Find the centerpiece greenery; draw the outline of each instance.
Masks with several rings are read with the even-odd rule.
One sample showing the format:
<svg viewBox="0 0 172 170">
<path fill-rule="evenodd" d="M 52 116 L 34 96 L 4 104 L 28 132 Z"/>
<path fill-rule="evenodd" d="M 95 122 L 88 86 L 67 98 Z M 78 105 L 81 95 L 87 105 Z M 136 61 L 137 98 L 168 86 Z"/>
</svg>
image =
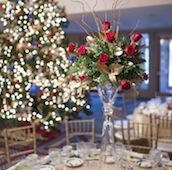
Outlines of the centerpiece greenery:
<svg viewBox="0 0 172 170">
<path fill-rule="evenodd" d="M 100 83 L 102 84 L 108 81 L 109 82 L 117 86 L 121 85 L 125 89 L 129 89 L 132 82 L 136 84 L 140 83 L 148 77 L 143 68 L 143 64 L 146 60 L 140 55 L 142 54 L 141 49 L 144 45 L 139 44 L 139 40 L 143 37 L 140 33 L 136 31 L 131 34 L 127 36 L 123 35 L 119 35 L 119 29 L 112 31 L 111 27 L 111 23 L 108 21 L 101 21 L 101 29 L 96 32 L 93 36 L 89 35 L 86 38 L 86 44 L 78 46 L 73 43 L 69 43 L 68 47 L 68 51 L 70 55 L 74 56 L 74 61 L 69 73 L 72 73 L 72 78 L 75 78 L 77 80 L 86 81 L 89 85 L 90 88 L 96 86 Z"/>
</svg>

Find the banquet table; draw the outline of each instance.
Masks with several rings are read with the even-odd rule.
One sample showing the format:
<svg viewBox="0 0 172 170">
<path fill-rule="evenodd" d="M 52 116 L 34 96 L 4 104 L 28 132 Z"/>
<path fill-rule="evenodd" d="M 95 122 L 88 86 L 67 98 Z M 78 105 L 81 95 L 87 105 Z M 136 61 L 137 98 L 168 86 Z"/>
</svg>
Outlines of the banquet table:
<svg viewBox="0 0 172 170">
<path fill-rule="evenodd" d="M 56 167 L 53 169 L 51 170 L 71 170 L 73 169 L 78 170 L 76 169 L 81 170 L 119 170 L 119 169 L 116 164 L 106 164 L 98 160 L 91 160 L 93 161 L 88 161 L 82 165 L 77 167 L 73 167 L 63 166 L 63 167 L 59 169 L 60 168 Z M 132 170 L 142 170 L 142 169 L 144 170 L 145 168 L 142 168 L 134 164 L 134 162 L 130 162 L 130 166 L 134 169 Z M 21 168 L 16 168 L 19 166 L 15 165 L 11 167 L 6 170 L 19 170 L 17 169 L 23 170 L 22 169 L 23 168 L 19 169 Z M 44 168 L 42 169 L 45 170 L 50 170 L 52 169 Z M 146 169 L 150 169 L 152 168 L 148 168 Z M 23 169 L 24 170 L 25 170 L 27 169 Z M 39 170 L 41 170 L 40 168 Z"/>
<path fill-rule="evenodd" d="M 133 122 L 146 123 L 150 123 L 151 120 L 150 115 L 154 115 L 162 117 L 164 116 L 169 118 L 171 121 L 172 114 L 172 110 L 171 106 L 172 104 L 172 100 L 163 102 L 160 98 L 154 98 L 146 102 L 140 103 L 140 105 L 134 110 L 133 117 Z M 170 128 L 167 129 L 166 124 L 166 119 L 162 119 L 162 125 L 163 126 L 159 125 L 158 139 L 159 137 L 158 143 L 158 147 L 160 147 L 162 149 L 168 150 L 170 153 L 172 150 L 171 140 L 172 138 L 172 129 Z M 162 139 L 163 142 L 159 141 Z M 167 142 L 164 141 L 166 140 Z M 161 146 L 162 144 L 162 148 Z"/>
<path fill-rule="evenodd" d="M 120 169 L 119 166 L 118 167 L 116 163 L 104 163 L 102 160 L 98 159 L 91 159 L 83 161 L 83 163 L 76 166 L 67 166 L 67 164 L 66 163 L 56 164 L 52 164 L 47 162 L 48 159 L 49 161 L 50 155 L 45 155 L 47 156 L 36 157 L 40 159 L 42 163 L 43 164 L 37 164 L 39 165 L 33 168 L 32 166 L 28 168 L 27 165 L 28 164 L 22 164 L 22 162 L 27 160 L 27 163 L 30 165 L 34 163 L 36 159 L 34 158 L 29 160 L 27 157 L 11 167 L 6 170 L 73 170 L 71 169 L 80 170 L 118 170 Z M 148 169 L 153 169 L 149 166 L 151 165 L 150 162 L 148 167 L 143 166 L 143 167 L 138 166 L 136 162 L 141 158 L 142 158 L 145 156 L 145 155 L 140 153 L 134 152 L 131 151 L 130 154 L 132 155 L 132 159 L 130 156 L 130 159 L 122 159 L 121 164 L 122 165 L 126 165 L 124 166 L 129 168 L 121 168 L 121 170 L 144 170 L 145 168 Z M 172 170 L 172 162 L 171 160 L 168 164 L 168 165 L 166 168 L 166 170 Z M 69 158 L 66 160 L 73 159 L 79 159 L 80 161 L 80 158 Z M 31 154 L 32 156 L 37 154 Z M 143 158 L 142 160 L 142 164 L 143 162 Z"/>
</svg>

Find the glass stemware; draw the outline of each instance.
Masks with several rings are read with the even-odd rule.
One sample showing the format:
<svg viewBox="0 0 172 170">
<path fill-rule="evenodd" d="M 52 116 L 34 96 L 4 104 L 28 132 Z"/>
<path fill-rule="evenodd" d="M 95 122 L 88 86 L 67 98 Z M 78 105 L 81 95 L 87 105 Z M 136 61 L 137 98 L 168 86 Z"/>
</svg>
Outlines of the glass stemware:
<svg viewBox="0 0 172 170">
<path fill-rule="evenodd" d="M 160 160 L 162 167 L 164 167 L 169 163 L 170 159 L 169 154 L 166 152 L 161 152 L 160 157 L 161 160 Z"/>
<path fill-rule="evenodd" d="M 115 159 L 115 163 L 116 163 L 118 167 L 119 165 L 121 158 L 123 158 L 124 152 L 124 145 L 120 142 L 116 142 L 114 146 L 115 150 L 115 154 L 114 155 Z"/>
<path fill-rule="evenodd" d="M 124 145 L 124 153 L 123 158 L 126 160 L 128 160 L 131 155 L 132 149 L 130 145 Z"/>
<path fill-rule="evenodd" d="M 50 161 L 51 161 L 51 165 L 56 166 L 60 165 L 61 163 L 61 151 L 63 151 L 59 148 L 51 148 L 48 150 Z"/>
<path fill-rule="evenodd" d="M 103 119 L 102 132 L 101 149 L 101 156 L 102 160 L 106 163 L 107 162 L 109 162 L 109 160 L 107 161 L 107 158 L 112 158 L 114 153 L 113 148 L 114 150 L 114 110 L 113 105 L 115 101 L 118 90 L 118 87 L 107 82 L 108 83 L 103 84 L 99 84 L 97 88 L 98 89 L 98 93 L 103 104 Z M 113 160 L 111 161 L 112 163 L 113 161 Z"/>
<path fill-rule="evenodd" d="M 161 158 L 160 159 L 161 151 L 157 149 L 151 149 L 148 155 L 148 159 L 151 161 L 151 165 L 153 170 L 156 170 L 157 167 L 160 162 Z"/>
</svg>

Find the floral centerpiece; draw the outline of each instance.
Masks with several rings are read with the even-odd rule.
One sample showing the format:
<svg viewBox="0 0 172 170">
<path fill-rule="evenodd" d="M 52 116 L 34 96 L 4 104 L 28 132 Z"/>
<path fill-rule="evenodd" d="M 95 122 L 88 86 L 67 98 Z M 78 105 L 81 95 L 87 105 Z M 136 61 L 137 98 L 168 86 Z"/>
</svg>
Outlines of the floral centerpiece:
<svg viewBox="0 0 172 170">
<path fill-rule="evenodd" d="M 129 36 L 119 35 L 118 28 L 115 32 L 111 30 L 111 25 L 109 21 L 103 21 L 101 24 L 101 30 L 98 30 L 98 32 L 92 36 L 88 35 L 86 38 L 86 44 L 77 47 L 74 43 L 70 43 L 68 47 L 68 51 L 71 55 L 76 57 L 70 71 L 72 73 L 72 77 L 77 80 L 86 81 L 88 82 L 90 88 L 96 86 L 100 83 L 104 83 L 108 81 L 109 82 L 117 86 L 121 85 L 122 88 L 126 90 L 130 88 L 131 82 L 136 84 L 140 83 L 148 77 L 143 68 L 143 64 L 145 61 L 140 54 L 142 54 L 140 49 L 145 45 L 139 45 L 139 40 L 143 37 L 139 32 L 135 32 Z"/>
<path fill-rule="evenodd" d="M 74 61 L 70 71 L 71 78 L 74 80 L 83 82 L 88 85 L 89 89 L 97 86 L 99 96 L 103 104 L 103 109 L 104 119 L 102 127 L 102 138 L 101 153 L 103 161 L 109 163 L 107 160 L 110 160 L 111 162 L 115 162 L 114 157 L 114 119 L 115 107 L 113 106 L 119 87 L 125 90 L 130 89 L 132 83 L 138 84 L 148 78 L 148 77 L 143 68 L 143 64 L 145 61 L 140 54 L 142 54 L 141 49 L 144 46 L 139 43 L 139 40 L 143 37 L 140 33 L 135 31 L 131 35 L 127 36 L 119 34 L 119 30 L 117 26 L 116 31 L 112 31 L 112 27 L 110 22 L 107 20 L 99 23 L 101 23 L 100 29 L 94 34 L 89 34 L 86 38 L 86 44 L 77 47 L 74 43 L 70 43 L 67 49 L 70 55 L 74 56 Z"/>
</svg>

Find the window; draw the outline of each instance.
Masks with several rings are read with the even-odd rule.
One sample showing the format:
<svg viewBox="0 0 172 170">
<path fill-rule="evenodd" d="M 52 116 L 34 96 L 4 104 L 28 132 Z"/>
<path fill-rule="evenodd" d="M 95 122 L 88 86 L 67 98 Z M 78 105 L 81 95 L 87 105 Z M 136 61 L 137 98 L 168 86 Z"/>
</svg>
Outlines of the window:
<svg viewBox="0 0 172 170">
<path fill-rule="evenodd" d="M 161 38 L 160 41 L 160 69 L 159 67 L 160 73 L 160 79 L 159 77 L 160 83 L 159 81 L 160 88 L 160 92 L 168 92 L 172 91 L 172 39 L 166 38 L 167 39 Z"/>
<path fill-rule="evenodd" d="M 150 57 L 149 52 L 150 52 L 149 47 L 150 49 L 149 44 L 150 44 L 149 41 L 149 34 L 146 33 L 142 34 L 143 38 L 141 40 L 141 44 L 144 44 L 145 45 L 143 49 L 142 47 L 142 52 L 143 52 L 142 56 L 146 61 L 143 66 L 143 67 L 145 70 L 146 74 L 150 75 L 149 74 L 149 63 L 150 65 L 149 61 Z M 139 89 L 143 90 L 147 90 L 149 85 L 149 79 L 145 81 L 139 86 Z"/>
</svg>

